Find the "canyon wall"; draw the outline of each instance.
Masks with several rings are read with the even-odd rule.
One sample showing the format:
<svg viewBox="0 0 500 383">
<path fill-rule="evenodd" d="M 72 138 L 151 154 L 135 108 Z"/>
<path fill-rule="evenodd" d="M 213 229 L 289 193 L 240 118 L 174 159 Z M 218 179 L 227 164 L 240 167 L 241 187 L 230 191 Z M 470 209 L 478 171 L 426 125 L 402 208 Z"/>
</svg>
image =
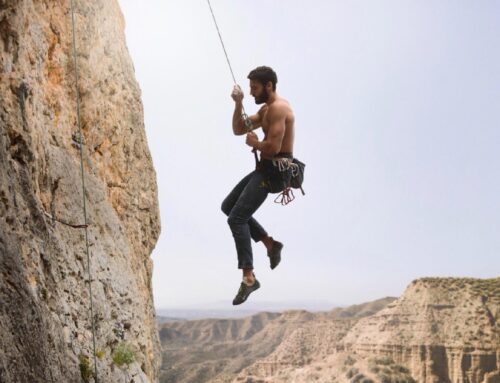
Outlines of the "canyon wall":
<svg viewBox="0 0 500 383">
<path fill-rule="evenodd" d="M 158 382 L 160 359 L 159 342 L 151 289 L 152 263 L 150 256 L 160 232 L 156 177 L 145 136 L 141 95 L 124 37 L 124 20 L 116 0 L 75 0 L 76 44 L 81 102 L 82 138 L 78 132 L 74 61 L 72 55 L 71 4 L 69 0 L 1 0 L 0 5 L 0 352 L 0 382 L 82 382 L 82 376 L 92 381 L 93 355 L 89 286 L 91 282 L 95 321 L 98 376 L 100 382 L 117 382 L 127 375 L 132 382 Z M 114 352 L 124 343 L 133 352 L 133 362 L 122 370 L 113 361 Z M 91 281 L 87 271 L 85 230 L 64 224 L 84 224 L 83 197 L 86 201 Z M 82 143 L 86 192 L 83 196 L 79 147 Z"/>
<path fill-rule="evenodd" d="M 254 381 L 279 383 L 290 382 L 298 383 L 315 381 L 319 382 L 412 383 L 500 383 L 500 333 L 499 329 L 500 311 L 500 278 L 482 280 L 461 278 L 423 278 L 412 282 L 401 297 L 374 314 L 355 321 L 320 317 L 301 326 L 278 346 L 274 352 L 240 372 L 234 381 L 249 383 Z"/>
<path fill-rule="evenodd" d="M 398 364 L 408 367 L 417 382 L 428 383 L 448 382 L 453 383 L 483 383 L 500 382 L 500 278 L 487 280 L 452 278 L 424 278 L 412 282 L 401 298 L 370 318 L 366 318 L 357 323 L 343 340 L 345 346 L 360 355 L 390 358 Z"/>
<path fill-rule="evenodd" d="M 387 298 L 376 301 L 322 313 L 310 313 L 303 311 L 293 311 L 260 317 L 232 320 L 189 321 L 162 324 L 161 329 L 164 358 L 161 383 L 192 383 L 196 382 L 225 383 L 431 383 L 500 383 L 500 278 L 488 279 L 453 278 L 422 278 L 412 282 L 399 299 Z"/>
</svg>

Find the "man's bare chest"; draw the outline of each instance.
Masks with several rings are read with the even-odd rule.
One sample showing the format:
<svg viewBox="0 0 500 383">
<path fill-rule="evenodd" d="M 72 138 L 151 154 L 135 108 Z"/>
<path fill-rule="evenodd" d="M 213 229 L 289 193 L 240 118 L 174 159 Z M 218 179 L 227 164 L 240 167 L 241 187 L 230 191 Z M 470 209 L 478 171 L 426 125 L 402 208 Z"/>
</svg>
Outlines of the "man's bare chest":
<svg viewBox="0 0 500 383">
<path fill-rule="evenodd" d="M 262 113 L 261 123 L 262 129 L 267 136 L 267 134 L 269 128 L 269 124 L 267 116 L 267 108 L 264 108 L 261 113 Z"/>
</svg>

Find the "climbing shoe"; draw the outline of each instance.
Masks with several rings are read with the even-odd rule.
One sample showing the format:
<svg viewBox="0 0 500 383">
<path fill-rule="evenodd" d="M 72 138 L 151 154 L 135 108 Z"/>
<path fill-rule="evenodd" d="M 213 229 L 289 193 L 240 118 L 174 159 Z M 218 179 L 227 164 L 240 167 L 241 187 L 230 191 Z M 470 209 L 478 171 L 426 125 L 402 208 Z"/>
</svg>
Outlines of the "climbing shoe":
<svg viewBox="0 0 500 383">
<path fill-rule="evenodd" d="M 256 278 L 253 284 L 254 285 L 248 286 L 246 283 L 242 282 L 241 283 L 239 290 L 237 294 L 233 300 L 233 305 L 237 305 L 241 304 L 246 301 L 250 294 L 254 291 L 260 288 L 260 284 Z"/>
<path fill-rule="evenodd" d="M 276 241 L 273 240 L 273 244 L 272 248 L 267 254 L 270 259 L 270 265 L 271 269 L 273 269 L 277 267 L 281 260 L 281 251 L 284 245 L 280 242 Z"/>
</svg>

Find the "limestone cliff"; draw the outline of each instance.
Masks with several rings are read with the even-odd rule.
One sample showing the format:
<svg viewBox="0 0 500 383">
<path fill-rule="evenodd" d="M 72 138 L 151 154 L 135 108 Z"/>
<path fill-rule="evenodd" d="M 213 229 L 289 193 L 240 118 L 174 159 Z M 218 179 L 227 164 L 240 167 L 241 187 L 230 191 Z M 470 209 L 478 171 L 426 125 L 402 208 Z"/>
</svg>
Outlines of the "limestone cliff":
<svg viewBox="0 0 500 383">
<path fill-rule="evenodd" d="M 76 110 L 75 69 L 72 58 L 72 45 L 70 0 L 0 0 L 0 357 L 0 382 L 81 382 L 80 357 L 93 355 L 84 231 L 53 221 L 48 215 L 68 223 L 83 224 L 79 144 Z M 160 360 L 159 343 L 151 290 L 152 263 L 149 257 L 160 232 L 156 179 L 144 131 L 141 95 L 124 39 L 124 20 L 116 0 L 75 0 L 76 43 L 79 68 L 86 196 L 94 309 L 97 337 L 99 382 L 119 382 L 126 373 L 131 382 L 157 382 Z M 134 349 L 134 361 L 125 372 L 117 368 L 112 360 L 113 351 L 124 341 Z"/>
</svg>

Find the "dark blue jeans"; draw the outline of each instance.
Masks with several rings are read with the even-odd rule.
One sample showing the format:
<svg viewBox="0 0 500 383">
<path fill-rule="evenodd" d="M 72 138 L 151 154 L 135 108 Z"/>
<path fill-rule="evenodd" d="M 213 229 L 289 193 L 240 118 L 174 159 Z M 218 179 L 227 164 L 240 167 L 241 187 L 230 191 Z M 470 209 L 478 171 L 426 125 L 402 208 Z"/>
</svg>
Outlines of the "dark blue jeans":
<svg viewBox="0 0 500 383">
<path fill-rule="evenodd" d="M 265 177 L 263 171 L 255 170 L 242 179 L 234 188 L 225 199 L 222 204 L 221 209 L 228 217 L 227 221 L 229 225 L 235 241 L 238 258 L 238 268 L 242 269 L 246 268 L 253 269 L 253 257 L 251 243 L 252 238 L 256 243 L 268 234 L 265 230 L 252 216 L 265 200 L 269 192 L 265 181 Z"/>
</svg>

